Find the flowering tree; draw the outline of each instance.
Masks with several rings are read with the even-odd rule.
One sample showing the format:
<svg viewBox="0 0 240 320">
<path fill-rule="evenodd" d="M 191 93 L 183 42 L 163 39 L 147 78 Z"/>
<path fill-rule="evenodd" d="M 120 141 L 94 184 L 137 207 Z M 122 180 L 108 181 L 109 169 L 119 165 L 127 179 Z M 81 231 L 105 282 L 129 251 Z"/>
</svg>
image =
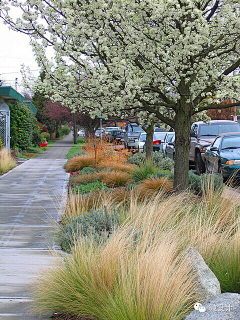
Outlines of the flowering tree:
<svg viewBox="0 0 240 320">
<path fill-rule="evenodd" d="M 138 110 L 139 114 L 152 114 L 176 130 L 175 174 L 174 183 L 176 190 L 186 189 L 187 183 L 188 161 L 191 117 L 204 110 L 211 109 L 225 97 L 235 99 L 234 103 L 227 105 L 218 104 L 216 108 L 224 108 L 239 105 L 239 76 L 231 76 L 233 71 L 238 69 L 240 64 L 239 53 L 239 13 L 238 0 L 139 0 L 96 0 L 92 1 L 70 0 L 22 0 L 6 1 L 2 0 L 2 18 L 15 29 L 29 34 L 39 63 L 45 69 L 46 75 L 45 84 L 51 87 L 55 86 L 54 99 L 70 106 L 74 99 L 81 100 L 80 106 L 88 109 L 94 116 L 105 110 L 110 113 L 122 112 L 125 108 Z M 12 21 L 8 14 L 8 3 L 21 7 L 23 14 L 20 19 Z M 47 47 L 52 47 L 55 52 L 54 61 L 49 61 L 45 55 Z"/>
</svg>

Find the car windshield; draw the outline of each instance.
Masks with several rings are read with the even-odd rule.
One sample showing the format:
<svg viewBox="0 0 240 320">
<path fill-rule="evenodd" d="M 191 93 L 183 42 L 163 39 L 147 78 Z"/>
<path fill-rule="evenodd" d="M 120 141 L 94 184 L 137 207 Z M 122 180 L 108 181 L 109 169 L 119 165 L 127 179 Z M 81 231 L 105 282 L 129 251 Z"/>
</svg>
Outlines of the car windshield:
<svg viewBox="0 0 240 320">
<path fill-rule="evenodd" d="M 166 132 L 154 132 L 154 135 L 153 140 L 164 140 L 165 136 L 166 136 Z"/>
<path fill-rule="evenodd" d="M 217 136 L 223 133 L 234 132 L 240 132 L 240 127 L 238 123 L 227 123 L 219 124 L 215 123 L 217 124 L 201 124 L 199 130 L 199 136 Z"/>
<path fill-rule="evenodd" d="M 174 133 L 170 134 L 168 134 L 167 138 L 167 142 L 170 142 L 172 138 L 174 135 Z"/>
<path fill-rule="evenodd" d="M 130 124 L 129 128 L 129 132 L 139 132 L 140 133 L 145 131 L 140 127 L 138 126 L 131 126 Z"/>
<path fill-rule="evenodd" d="M 235 149 L 240 148 L 240 135 L 235 135 L 237 136 L 227 136 L 223 138 L 222 143 L 222 149 Z"/>
<path fill-rule="evenodd" d="M 140 139 L 139 141 L 142 142 L 146 142 L 146 134 L 141 134 Z"/>
</svg>

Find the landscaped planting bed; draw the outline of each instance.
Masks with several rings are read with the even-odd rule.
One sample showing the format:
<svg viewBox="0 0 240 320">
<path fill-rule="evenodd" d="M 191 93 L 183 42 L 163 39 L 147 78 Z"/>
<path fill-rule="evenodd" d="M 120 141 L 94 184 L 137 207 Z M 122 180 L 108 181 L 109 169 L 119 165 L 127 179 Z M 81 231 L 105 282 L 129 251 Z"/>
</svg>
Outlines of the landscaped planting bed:
<svg viewBox="0 0 240 320">
<path fill-rule="evenodd" d="M 60 239 L 62 247 L 68 254 L 50 270 L 41 277 L 35 291 L 35 302 L 40 310 L 56 312 L 53 319 L 122 320 L 152 320 L 167 319 L 182 320 L 193 308 L 195 301 L 202 302 L 196 281 L 185 252 L 190 247 L 196 248 L 220 281 L 222 292 L 233 292 L 240 293 L 240 268 L 239 259 L 240 237 L 240 213 L 239 203 L 233 198 L 222 198 L 223 184 L 219 176 L 196 176 L 193 172 L 189 172 L 189 191 L 179 194 L 173 194 L 173 182 L 172 163 L 163 159 L 160 155 L 155 155 L 154 164 L 142 161 L 142 155 L 128 155 L 125 151 L 103 150 L 93 153 L 90 148 L 85 150 L 84 163 L 80 155 L 77 160 L 73 158 L 67 163 L 66 168 L 75 166 L 76 171 L 71 171 L 69 198 L 60 228 Z M 95 189 L 96 185 L 102 185 L 105 187 Z"/>
</svg>

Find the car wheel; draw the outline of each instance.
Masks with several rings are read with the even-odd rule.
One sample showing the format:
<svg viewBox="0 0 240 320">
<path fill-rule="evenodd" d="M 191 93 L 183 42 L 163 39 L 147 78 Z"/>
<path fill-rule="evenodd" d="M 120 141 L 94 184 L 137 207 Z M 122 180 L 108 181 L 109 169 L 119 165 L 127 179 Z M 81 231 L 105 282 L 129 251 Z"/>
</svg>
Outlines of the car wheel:
<svg viewBox="0 0 240 320">
<path fill-rule="evenodd" d="M 199 151 L 196 155 L 195 160 L 195 168 L 197 172 L 198 176 L 199 175 L 205 172 L 205 165 L 202 159 L 200 152 Z"/>
</svg>

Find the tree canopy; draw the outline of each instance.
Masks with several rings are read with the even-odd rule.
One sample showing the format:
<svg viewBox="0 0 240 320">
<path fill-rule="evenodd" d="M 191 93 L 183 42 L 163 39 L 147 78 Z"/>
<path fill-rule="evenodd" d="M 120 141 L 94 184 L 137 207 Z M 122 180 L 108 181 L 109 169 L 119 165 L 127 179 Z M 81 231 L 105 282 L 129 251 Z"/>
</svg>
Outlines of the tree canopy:
<svg viewBox="0 0 240 320">
<path fill-rule="evenodd" d="M 191 117 L 205 109 L 222 108 L 239 105 L 239 76 L 232 73 L 240 66 L 239 49 L 239 4 L 237 0 L 167 0 L 97 0 L 93 1 L 69 0 L 17 0 L 15 1 L 2 1 L 2 18 L 15 29 L 30 35 L 37 59 L 46 72 L 45 85 L 54 88 L 54 99 L 74 108 L 74 101 L 82 101 L 79 105 L 90 110 L 93 115 L 105 110 L 111 114 L 133 109 L 138 111 L 139 116 L 152 114 L 176 130 L 175 188 L 180 190 L 187 186 L 187 175 Z M 13 22 L 8 13 L 9 2 L 19 7 L 24 11 L 22 17 Z M 54 60 L 48 60 L 46 54 L 48 47 L 54 48 Z M 225 97 L 235 99 L 228 105 L 219 104 Z"/>
</svg>

